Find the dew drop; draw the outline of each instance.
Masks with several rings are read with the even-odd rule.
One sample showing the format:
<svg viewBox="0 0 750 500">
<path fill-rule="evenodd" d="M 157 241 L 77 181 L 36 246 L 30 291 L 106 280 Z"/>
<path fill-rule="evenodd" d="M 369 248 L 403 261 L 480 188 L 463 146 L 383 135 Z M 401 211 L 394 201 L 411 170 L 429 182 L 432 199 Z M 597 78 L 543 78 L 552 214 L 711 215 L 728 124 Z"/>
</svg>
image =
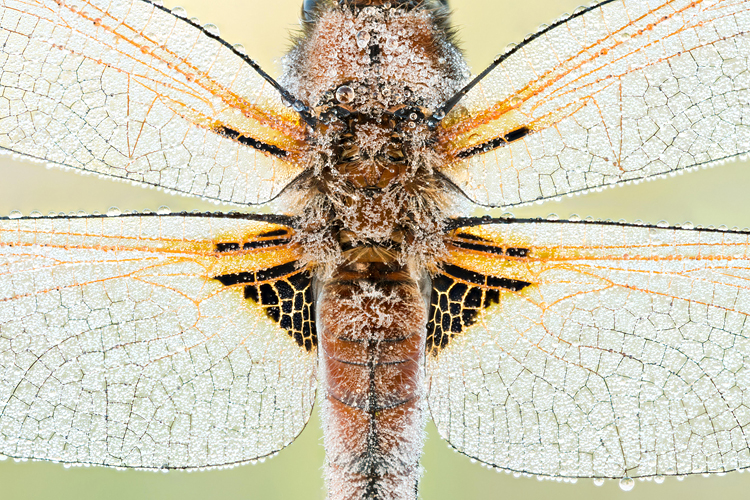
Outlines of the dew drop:
<svg viewBox="0 0 750 500">
<path fill-rule="evenodd" d="M 220 32 L 219 28 L 215 24 L 209 23 L 203 26 L 204 31 L 214 36 L 220 36 Z"/>
<path fill-rule="evenodd" d="M 680 226 L 684 229 L 694 229 L 694 225 L 693 223 L 688 221 L 684 223 Z"/>
<path fill-rule="evenodd" d="M 550 221 L 555 221 L 559 220 L 559 216 L 558 215 L 554 213 L 551 213 L 545 218 Z"/>
<path fill-rule="evenodd" d="M 657 228 L 658 227 L 663 228 L 669 227 L 669 223 L 665 220 L 660 220 L 660 221 L 656 223 Z"/>
<path fill-rule="evenodd" d="M 370 33 L 368 31 L 362 30 L 363 31 L 359 31 L 356 35 L 356 41 L 357 45 L 361 48 L 365 48 L 369 43 L 371 36 L 370 38 Z"/>
<path fill-rule="evenodd" d="M 38 218 L 43 216 L 41 212 L 36 210 L 35 210 L 31 212 L 30 211 L 29 217 Z"/>
<path fill-rule="evenodd" d="M 354 90 L 350 86 L 346 85 L 341 85 L 336 91 L 335 96 L 337 101 L 345 104 L 350 102 L 354 100 L 355 94 Z"/>
<path fill-rule="evenodd" d="M 166 215 L 171 214 L 171 209 L 168 207 L 164 205 L 162 205 L 157 209 L 156 213 L 160 215 Z"/>
<path fill-rule="evenodd" d="M 619 485 L 622 491 L 630 491 L 634 488 L 635 482 L 632 478 L 627 477 L 625 477 L 621 479 L 620 478 Z"/>
<path fill-rule="evenodd" d="M 180 6 L 175 6 L 175 7 L 171 9 L 171 13 L 176 16 L 184 18 L 187 17 L 187 13 L 186 9 Z"/>
<path fill-rule="evenodd" d="M 244 45 L 237 43 L 239 44 L 235 44 L 232 46 L 235 51 L 243 55 L 245 55 L 247 54 Z"/>
<path fill-rule="evenodd" d="M 11 219 L 18 219 L 22 217 L 22 213 L 19 211 L 11 211 L 8 217 Z"/>
<path fill-rule="evenodd" d="M 665 477 L 663 476 L 655 476 L 654 478 L 654 482 L 658 484 L 660 484 L 664 483 L 665 479 Z"/>
<path fill-rule="evenodd" d="M 438 120 L 440 120 L 444 118 L 445 117 L 445 113 L 442 109 L 438 109 L 433 113 L 432 117 Z"/>
<path fill-rule="evenodd" d="M 507 53 L 513 50 L 517 47 L 517 44 L 515 43 L 509 43 L 505 48 L 505 53 Z"/>
<path fill-rule="evenodd" d="M 549 28 L 550 27 L 546 24 L 542 24 L 538 26 L 537 31 L 537 32 L 541 32 Z"/>
<path fill-rule="evenodd" d="M 106 215 L 112 217 L 121 215 L 121 210 L 117 207 L 112 206 L 114 207 L 111 207 L 107 210 Z"/>
</svg>

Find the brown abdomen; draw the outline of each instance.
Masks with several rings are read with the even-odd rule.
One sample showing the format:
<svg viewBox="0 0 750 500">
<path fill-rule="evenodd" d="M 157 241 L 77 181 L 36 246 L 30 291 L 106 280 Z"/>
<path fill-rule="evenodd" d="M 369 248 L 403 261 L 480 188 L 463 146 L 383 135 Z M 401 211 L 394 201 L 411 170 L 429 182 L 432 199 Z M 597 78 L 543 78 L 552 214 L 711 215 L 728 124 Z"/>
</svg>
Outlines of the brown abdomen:
<svg viewBox="0 0 750 500">
<path fill-rule="evenodd" d="M 322 411 L 327 461 L 326 472 L 330 500 L 388 499 L 401 500 L 416 499 L 417 482 L 420 474 L 419 463 L 424 434 L 425 412 L 423 397 L 423 364 L 426 328 L 427 308 L 418 283 L 403 270 L 374 279 L 367 270 L 360 273 L 343 272 L 323 287 L 318 296 L 318 317 L 321 379 L 323 394 Z"/>
</svg>

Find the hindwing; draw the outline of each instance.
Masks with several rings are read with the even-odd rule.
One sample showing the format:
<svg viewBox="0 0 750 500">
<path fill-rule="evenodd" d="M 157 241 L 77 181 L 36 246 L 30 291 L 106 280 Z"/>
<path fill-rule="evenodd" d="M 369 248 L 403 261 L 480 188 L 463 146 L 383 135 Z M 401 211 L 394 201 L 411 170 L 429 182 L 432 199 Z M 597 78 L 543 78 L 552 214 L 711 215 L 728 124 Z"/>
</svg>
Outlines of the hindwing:
<svg viewBox="0 0 750 500">
<path fill-rule="evenodd" d="M 446 238 L 450 254 L 433 282 L 431 355 L 426 356 L 429 407 L 438 431 L 458 451 L 490 465 L 520 472 L 558 477 L 634 477 L 727 471 L 750 467 L 750 413 L 743 403 L 750 390 L 747 374 L 750 358 L 750 234 L 745 232 L 672 228 L 612 223 L 495 219 L 457 220 Z"/>
<path fill-rule="evenodd" d="M 128 214 L 115 217 L 99 216 L 0 219 L 0 453 L 11 457 L 124 467 L 182 469 L 237 464 L 269 455 L 289 444 L 305 426 L 314 403 L 316 386 L 315 334 L 308 271 L 297 264 L 301 252 L 293 242 L 292 220 L 280 216 L 203 214 L 147 215 Z"/>
</svg>

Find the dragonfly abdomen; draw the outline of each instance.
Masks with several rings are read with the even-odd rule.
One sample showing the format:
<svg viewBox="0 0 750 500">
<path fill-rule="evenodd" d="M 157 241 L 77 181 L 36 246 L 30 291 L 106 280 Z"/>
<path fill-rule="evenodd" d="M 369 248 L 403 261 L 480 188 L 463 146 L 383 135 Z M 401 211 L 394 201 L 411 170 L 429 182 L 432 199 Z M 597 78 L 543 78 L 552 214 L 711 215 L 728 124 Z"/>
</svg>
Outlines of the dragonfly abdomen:
<svg viewBox="0 0 750 500">
<path fill-rule="evenodd" d="M 337 277 L 324 286 L 318 298 L 318 311 L 320 339 L 320 362 L 323 397 L 322 411 L 327 461 L 327 479 L 330 499 L 416 499 L 417 483 L 420 474 L 419 461 L 423 440 L 423 429 L 426 417 L 423 398 L 424 373 L 423 368 L 427 309 L 420 285 L 404 269 L 383 271 L 381 263 L 359 264 L 360 270 L 340 269 Z"/>
</svg>

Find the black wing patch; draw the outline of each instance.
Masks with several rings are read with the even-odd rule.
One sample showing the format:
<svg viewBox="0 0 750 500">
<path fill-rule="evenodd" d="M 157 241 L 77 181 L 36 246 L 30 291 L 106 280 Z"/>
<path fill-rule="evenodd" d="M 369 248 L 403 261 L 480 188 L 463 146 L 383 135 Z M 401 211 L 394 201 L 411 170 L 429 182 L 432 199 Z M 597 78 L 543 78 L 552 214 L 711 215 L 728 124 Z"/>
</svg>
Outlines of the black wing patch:
<svg viewBox="0 0 750 500">
<path fill-rule="evenodd" d="M 279 158 L 285 158 L 288 154 L 288 153 L 275 145 L 267 144 L 248 136 L 243 135 L 239 132 L 224 126 L 216 128 L 216 132 L 223 136 L 231 139 L 260 151 L 270 154 Z"/>
<path fill-rule="evenodd" d="M 427 328 L 426 352 L 436 355 L 450 343 L 451 339 L 476 322 L 481 310 L 499 303 L 502 290 L 519 291 L 532 284 L 520 280 L 484 275 L 453 265 L 444 265 L 443 272 L 436 274 L 433 278 L 429 317 Z"/>
<path fill-rule="evenodd" d="M 245 284 L 244 297 L 263 307 L 267 316 L 288 332 L 298 345 L 308 351 L 313 350 L 317 345 L 312 275 L 308 270 L 298 269 L 296 261 L 255 272 L 246 272 L 217 276 L 216 279 L 226 286 Z"/>
<path fill-rule="evenodd" d="M 457 158 L 468 158 L 475 155 L 488 152 L 495 149 L 499 148 L 518 140 L 526 136 L 533 131 L 529 128 L 525 126 L 512 131 L 503 136 L 498 137 L 458 153 Z"/>
</svg>

